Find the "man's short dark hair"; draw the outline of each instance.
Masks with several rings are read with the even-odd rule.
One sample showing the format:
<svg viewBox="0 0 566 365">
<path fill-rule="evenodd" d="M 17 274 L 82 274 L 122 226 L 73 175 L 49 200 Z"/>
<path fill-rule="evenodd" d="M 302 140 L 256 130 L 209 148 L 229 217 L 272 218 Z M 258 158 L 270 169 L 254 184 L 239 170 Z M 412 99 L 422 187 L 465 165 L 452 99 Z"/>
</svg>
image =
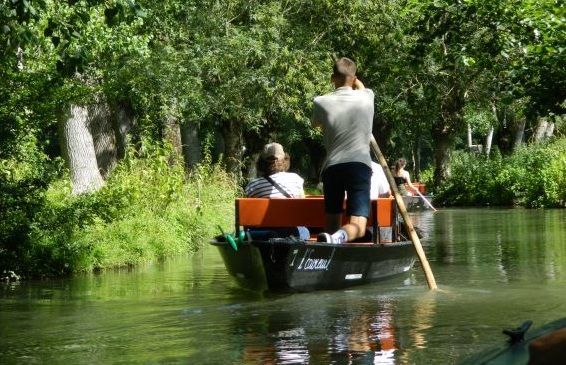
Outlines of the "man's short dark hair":
<svg viewBox="0 0 566 365">
<path fill-rule="evenodd" d="M 338 76 L 342 78 L 348 77 L 355 77 L 357 69 L 355 62 L 348 58 L 344 57 L 335 61 L 333 69 L 333 75 Z"/>
</svg>

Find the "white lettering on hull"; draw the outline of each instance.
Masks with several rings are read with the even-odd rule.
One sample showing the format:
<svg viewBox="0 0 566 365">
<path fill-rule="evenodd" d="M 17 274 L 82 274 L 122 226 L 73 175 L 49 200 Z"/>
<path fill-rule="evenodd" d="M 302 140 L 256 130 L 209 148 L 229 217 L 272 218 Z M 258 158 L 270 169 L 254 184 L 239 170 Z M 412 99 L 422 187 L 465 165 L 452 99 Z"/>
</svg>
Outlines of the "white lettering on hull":
<svg viewBox="0 0 566 365">
<path fill-rule="evenodd" d="M 300 261 L 299 265 L 297 266 L 297 270 L 308 271 L 316 271 L 327 270 L 332 261 L 334 255 L 335 249 L 333 249 L 331 255 L 325 258 L 313 256 L 313 252 L 316 254 L 314 249 L 306 249 L 304 254 Z M 294 256 L 290 266 L 292 266 L 295 260 Z M 295 256 L 297 254 L 294 252 Z"/>
<path fill-rule="evenodd" d="M 298 251 L 298 249 L 294 249 L 296 250 L 293 250 L 293 258 L 290 264 L 288 265 L 292 267 L 294 264 Z"/>
</svg>

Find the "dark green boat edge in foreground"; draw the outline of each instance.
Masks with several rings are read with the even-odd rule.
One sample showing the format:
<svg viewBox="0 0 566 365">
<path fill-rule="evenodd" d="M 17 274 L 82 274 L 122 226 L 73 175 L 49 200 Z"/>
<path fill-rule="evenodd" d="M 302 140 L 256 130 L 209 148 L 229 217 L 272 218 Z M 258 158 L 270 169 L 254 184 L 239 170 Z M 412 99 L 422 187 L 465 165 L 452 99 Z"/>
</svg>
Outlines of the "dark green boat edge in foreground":
<svg viewBox="0 0 566 365">
<path fill-rule="evenodd" d="M 531 331 L 527 331 L 525 335 L 524 340 L 513 344 L 509 342 L 505 345 L 493 348 L 472 356 L 457 364 L 460 365 L 527 365 L 529 358 L 529 344 L 536 339 L 555 331 L 566 327 L 566 317 L 544 325 L 541 327 Z M 501 337 L 503 341 L 503 334 Z M 566 359 L 564 360 L 566 364 Z"/>
</svg>

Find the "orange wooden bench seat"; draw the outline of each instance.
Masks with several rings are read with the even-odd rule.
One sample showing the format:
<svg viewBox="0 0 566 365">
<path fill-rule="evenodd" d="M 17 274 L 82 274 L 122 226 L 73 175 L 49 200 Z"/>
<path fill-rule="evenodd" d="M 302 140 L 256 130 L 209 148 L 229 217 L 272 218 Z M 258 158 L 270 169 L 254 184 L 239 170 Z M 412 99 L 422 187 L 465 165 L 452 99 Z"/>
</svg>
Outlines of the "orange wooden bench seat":
<svg viewBox="0 0 566 365">
<path fill-rule="evenodd" d="M 324 201 L 323 197 L 318 196 L 316 197 L 280 199 L 256 198 L 237 198 L 235 204 L 235 211 L 236 215 L 235 219 L 236 231 L 239 232 L 240 227 L 251 228 L 259 228 L 263 227 L 276 228 L 303 226 L 310 228 L 323 228 L 325 224 Z M 396 212 L 394 198 L 380 198 L 371 202 L 371 215 L 368 221 L 368 227 L 374 228 L 374 237 L 376 237 L 377 228 L 392 227 L 396 226 Z"/>
</svg>

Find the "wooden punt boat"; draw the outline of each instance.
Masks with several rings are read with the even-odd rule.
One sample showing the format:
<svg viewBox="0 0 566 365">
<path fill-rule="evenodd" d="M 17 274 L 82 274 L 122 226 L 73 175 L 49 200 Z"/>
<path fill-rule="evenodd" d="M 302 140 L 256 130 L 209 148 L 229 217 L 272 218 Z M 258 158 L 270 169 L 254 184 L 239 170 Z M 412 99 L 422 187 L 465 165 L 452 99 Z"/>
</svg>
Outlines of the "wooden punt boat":
<svg viewBox="0 0 566 365">
<path fill-rule="evenodd" d="M 391 198 L 372 200 L 372 211 L 368 224 L 370 233 L 358 242 L 342 244 L 319 243 L 315 241 L 316 233 L 320 232 L 324 224 L 324 201 L 320 196 L 302 199 L 274 199 L 246 198 L 236 199 L 235 207 L 236 211 L 236 237 L 244 237 L 234 250 L 234 238 L 227 235 L 219 236 L 210 243 L 218 248 L 228 271 L 242 286 L 256 290 L 309 291 L 323 289 L 335 289 L 382 280 L 409 272 L 414 264 L 416 256 L 413 244 L 404 238 L 397 217 L 395 202 Z M 278 233 L 299 226 L 307 227 L 311 236 L 299 238 L 285 234 L 278 238 Z"/>
<path fill-rule="evenodd" d="M 424 210 L 431 209 L 429 205 L 425 203 L 425 201 L 418 195 L 410 195 L 408 196 L 403 196 L 404 203 L 408 211 L 420 211 Z M 428 195 L 426 191 L 426 184 L 418 182 L 414 182 L 413 184 L 419 191 L 429 202 L 432 201 L 432 195 Z M 406 187 L 408 191 L 408 186 L 406 186 Z"/>
<path fill-rule="evenodd" d="M 566 363 L 566 317 L 547 324 L 535 330 L 528 332 L 532 322 L 528 321 L 516 328 L 502 331 L 509 336 L 506 343 L 472 356 L 459 363 L 459 365 L 525 365 L 530 364 L 534 365 L 543 364 L 550 365 Z"/>
<path fill-rule="evenodd" d="M 431 209 L 429 205 L 427 205 L 421 197 L 417 195 L 414 195 L 410 196 L 404 196 L 402 197 L 407 210 L 412 212 L 417 211 L 421 211 Z M 432 200 L 432 196 L 428 195 L 423 196 L 430 201 Z"/>
</svg>

